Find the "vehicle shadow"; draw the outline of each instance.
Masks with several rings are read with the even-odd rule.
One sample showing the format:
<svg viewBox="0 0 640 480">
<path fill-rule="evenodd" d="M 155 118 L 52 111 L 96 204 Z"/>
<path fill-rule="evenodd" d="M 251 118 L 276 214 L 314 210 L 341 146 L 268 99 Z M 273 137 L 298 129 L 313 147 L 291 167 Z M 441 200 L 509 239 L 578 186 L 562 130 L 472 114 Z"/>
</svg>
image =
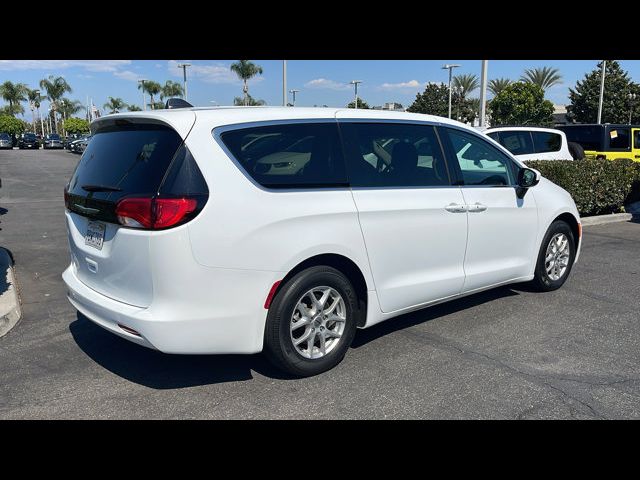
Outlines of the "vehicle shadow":
<svg viewBox="0 0 640 480">
<path fill-rule="evenodd" d="M 251 355 L 176 355 L 166 354 L 137 345 L 109 332 L 94 324 L 79 312 L 76 320 L 70 324 L 69 329 L 77 345 L 92 359 L 101 366 L 115 374 L 130 381 L 155 389 L 174 389 L 221 383 L 251 380 L 253 371 L 270 378 L 287 380 L 292 379 L 278 370 L 261 354 Z"/>
<path fill-rule="evenodd" d="M 434 319 L 440 317 L 458 312 L 485 303 L 504 297 L 519 295 L 518 290 L 525 291 L 529 291 L 529 287 L 525 284 L 517 284 L 497 288 L 458 299 L 399 316 L 366 329 L 358 331 L 352 343 L 352 348 L 358 348 L 363 346 L 372 341 L 396 331 L 402 330 Z"/>
</svg>

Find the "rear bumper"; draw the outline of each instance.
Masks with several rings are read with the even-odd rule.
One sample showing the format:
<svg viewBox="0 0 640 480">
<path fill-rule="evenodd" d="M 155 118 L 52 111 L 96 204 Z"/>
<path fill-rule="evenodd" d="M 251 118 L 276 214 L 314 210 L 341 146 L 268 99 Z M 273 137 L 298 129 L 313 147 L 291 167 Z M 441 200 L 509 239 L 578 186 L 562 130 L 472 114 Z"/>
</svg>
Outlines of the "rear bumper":
<svg viewBox="0 0 640 480">
<path fill-rule="evenodd" d="M 121 337 L 140 345 L 167 353 L 184 354 L 217 354 L 256 353 L 262 351 L 266 311 L 262 305 L 274 278 L 279 277 L 276 272 L 243 271 L 205 268 L 201 275 L 195 274 L 189 285 L 181 284 L 176 274 L 173 279 L 173 295 L 161 295 L 146 308 L 134 306 L 115 300 L 99 293 L 81 282 L 75 274 L 74 268 L 71 264 L 63 273 L 62 277 L 68 289 L 68 299 L 77 310 L 96 324 Z M 139 332 L 140 336 L 125 331 L 119 325 Z M 158 292 L 165 289 L 159 285 Z"/>
</svg>

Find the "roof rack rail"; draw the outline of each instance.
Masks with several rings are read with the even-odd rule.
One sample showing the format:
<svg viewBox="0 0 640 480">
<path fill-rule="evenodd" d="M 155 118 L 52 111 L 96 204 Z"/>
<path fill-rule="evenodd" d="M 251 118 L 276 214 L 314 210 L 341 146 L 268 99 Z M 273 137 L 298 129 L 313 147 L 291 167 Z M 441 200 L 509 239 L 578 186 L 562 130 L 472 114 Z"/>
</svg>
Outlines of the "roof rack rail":
<svg viewBox="0 0 640 480">
<path fill-rule="evenodd" d="M 192 105 L 186 101 L 180 98 L 171 98 L 166 101 L 165 107 L 166 109 L 185 108 L 191 108 L 194 106 Z"/>
</svg>

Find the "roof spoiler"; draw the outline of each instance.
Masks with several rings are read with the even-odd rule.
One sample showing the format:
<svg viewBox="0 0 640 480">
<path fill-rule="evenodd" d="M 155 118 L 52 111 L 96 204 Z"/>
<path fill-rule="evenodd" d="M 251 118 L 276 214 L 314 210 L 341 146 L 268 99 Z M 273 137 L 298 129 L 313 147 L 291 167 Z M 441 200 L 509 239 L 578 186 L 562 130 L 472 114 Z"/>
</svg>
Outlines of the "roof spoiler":
<svg viewBox="0 0 640 480">
<path fill-rule="evenodd" d="M 187 108 L 190 108 L 194 106 L 192 105 L 186 101 L 180 98 L 171 98 L 167 100 L 165 105 L 165 109 Z"/>
</svg>

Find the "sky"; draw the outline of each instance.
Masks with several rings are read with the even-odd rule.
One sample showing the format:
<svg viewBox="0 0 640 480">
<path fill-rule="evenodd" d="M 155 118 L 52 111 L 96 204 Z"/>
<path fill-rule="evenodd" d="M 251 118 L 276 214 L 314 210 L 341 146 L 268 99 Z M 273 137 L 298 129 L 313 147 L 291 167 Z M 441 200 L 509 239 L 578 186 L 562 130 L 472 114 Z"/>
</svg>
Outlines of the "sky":
<svg viewBox="0 0 640 480">
<path fill-rule="evenodd" d="M 88 100 L 100 108 L 107 102 L 109 96 L 122 98 L 126 103 L 142 106 L 142 94 L 138 87 L 137 79 L 150 79 L 163 84 L 167 80 L 182 82 L 182 70 L 176 66 L 181 62 L 192 63 L 188 70 L 188 101 L 196 106 L 231 105 L 235 96 L 242 96 L 242 84 L 229 67 L 234 60 L 182 60 L 0 60 L 0 84 L 6 80 L 25 83 L 31 88 L 37 88 L 39 81 L 50 75 L 63 76 L 74 90 L 66 96 L 86 104 Z M 481 71 L 481 60 L 287 60 L 287 88 L 300 90 L 296 95 L 296 106 L 320 106 L 341 107 L 353 100 L 354 92 L 350 80 L 361 80 L 358 90 L 359 96 L 371 106 L 381 105 L 387 102 L 398 102 L 407 108 L 428 82 L 448 82 L 448 71 L 441 68 L 444 63 L 460 64 L 453 74 L 476 74 L 479 78 Z M 517 80 L 525 69 L 546 66 L 558 68 L 562 76 L 562 83 L 550 88 L 545 96 L 556 104 L 568 104 L 568 89 L 587 73 L 596 68 L 598 60 L 489 60 L 488 79 L 503 77 Z M 263 68 L 263 74 L 249 81 L 249 92 L 255 99 L 263 99 L 270 105 L 282 105 L 282 60 L 251 60 Z M 640 61 L 622 60 L 621 67 L 629 72 L 632 80 L 640 83 Z M 30 121 L 31 113 L 26 104 L 24 118 Z M 45 101 L 40 108 L 47 109 L 49 104 Z M 479 96 L 478 89 L 471 96 Z M 6 104 L 0 98 L 0 105 Z"/>
</svg>

